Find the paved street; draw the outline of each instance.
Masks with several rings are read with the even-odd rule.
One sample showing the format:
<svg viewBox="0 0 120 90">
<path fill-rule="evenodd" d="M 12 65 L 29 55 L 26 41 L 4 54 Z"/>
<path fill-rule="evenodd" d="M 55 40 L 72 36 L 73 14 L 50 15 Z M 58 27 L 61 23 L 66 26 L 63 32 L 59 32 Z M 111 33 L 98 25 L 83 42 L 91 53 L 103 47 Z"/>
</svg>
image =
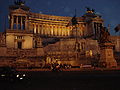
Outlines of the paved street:
<svg viewBox="0 0 120 90">
<path fill-rule="evenodd" d="M 120 90 L 119 86 L 120 76 L 120 71 L 103 71 L 105 72 L 100 71 L 96 71 L 88 72 L 84 71 L 84 72 L 75 71 L 69 72 L 70 71 L 62 72 L 53 72 L 45 71 L 47 72 L 41 71 L 27 71 L 23 72 L 27 74 L 26 75 L 27 79 L 21 82 L 9 83 L 11 82 L 0 82 L 0 86 L 1 86 L 0 90 Z"/>
</svg>

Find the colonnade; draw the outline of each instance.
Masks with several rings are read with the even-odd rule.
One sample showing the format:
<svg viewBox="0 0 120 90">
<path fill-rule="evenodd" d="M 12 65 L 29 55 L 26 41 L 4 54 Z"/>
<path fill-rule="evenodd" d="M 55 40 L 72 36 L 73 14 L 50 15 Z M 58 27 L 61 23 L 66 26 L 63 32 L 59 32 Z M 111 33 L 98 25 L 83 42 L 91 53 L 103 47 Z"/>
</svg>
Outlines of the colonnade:
<svg viewBox="0 0 120 90">
<path fill-rule="evenodd" d="M 72 31 L 72 27 L 67 27 L 62 25 L 58 26 L 60 25 L 55 25 L 43 24 L 39 24 L 35 23 L 31 25 L 33 26 L 32 29 L 33 27 L 33 32 L 37 34 L 45 35 L 50 36 L 69 36 L 70 34 L 71 29 Z"/>
<path fill-rule="evenodd" d="M 103 23 L 100 23 L 94 22 L 93 25 L 94 30 L 95 38 L 98 39 L 100 35 L 100 31 L 102 24 Z"/>
<path fill-rule="evenodd" d="M 38 22 L 36 23 L 32 23 L 28 21 L 29 22 L 29 26 L 27 22 L 27 17 L 25 16 L 21 16 L 13 15 L 11 16 L 10 17 L 10 21 L 9 19 L 10 23 L 10 26 L 9 24 L 10 28 L 11 29 L 22 30 L 26 30 L 27 28 L 27 27 L 35 33 L 38 34 L 48 36 L 70 36 L 72 34 L 72 30 L 73 30 L 72 26 L 66 27 L 66 25 L 64 25 L 60 24 L 62 25 L 57 24 L 59 25 L 51 24 L 42 24 Z M 84 29 L 84 25 L 83 24 L 79 24 L 78 26 L 78 30 L 79 36 L 82 36 L 83 35 L 85 30 Z"/>
<path fill-rule="evenodd" d="M 70 36 L 72 32 L 73 29 L 72 26 L 66 27 L 66 25 L 58 25 L 46 24 L 32 23 L 31 22 L 33 32 L 37 34 L 48 36 Z M 83 36 L 85 30 L 85 26 L 82 25 L 84 24 L 80 24 L 80 26 L 79 24 L 77 29 L 78 29 L 79 36 Z"/>
<path fill-rule="evenodd" d="M 26 29 L 27 25 L 27 17 L 25 16 L 21 16 L 14 15 L 10 16 L 9 22 L 10 22 L 9 28 L 11 29 L 24 30 Z"/>
</svg>

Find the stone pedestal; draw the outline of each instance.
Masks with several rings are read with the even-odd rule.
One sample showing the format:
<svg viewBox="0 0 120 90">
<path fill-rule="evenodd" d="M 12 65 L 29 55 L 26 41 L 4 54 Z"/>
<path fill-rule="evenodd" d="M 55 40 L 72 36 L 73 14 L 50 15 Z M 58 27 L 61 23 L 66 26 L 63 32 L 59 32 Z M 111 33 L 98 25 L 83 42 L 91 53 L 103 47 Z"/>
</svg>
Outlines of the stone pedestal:
<svg viewBox="0 0 120 90">
<path fill-rule="evenodd" d="M 7 53 L 5 52 L 7 52 L 7 48 L 5 47 L 0 47 L 0 56 L 6 56 Z"/>
<path fill-rule="evenodd" d="M 114 57 L 113 52 L 113 47 L 115 45 L 109 42 L 107 43 L 100 43 L 100 56 L 99 65 L 102 67 L 109 68 L 113 67 L 117 67 L 117 63 Z"/>
<path fill-rule="evenodd" d="M 35 49 L 37 50 L 37 56 L 44 56 L 44 52 L 43 48 L 39 48 Z"/>
</svg>

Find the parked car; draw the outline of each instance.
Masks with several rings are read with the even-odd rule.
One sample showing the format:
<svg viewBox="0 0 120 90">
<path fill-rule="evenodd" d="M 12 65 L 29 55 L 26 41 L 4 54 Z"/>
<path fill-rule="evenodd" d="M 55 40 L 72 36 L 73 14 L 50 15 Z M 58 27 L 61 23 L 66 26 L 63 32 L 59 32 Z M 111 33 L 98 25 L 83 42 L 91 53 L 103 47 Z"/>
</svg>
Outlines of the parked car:
<svg viewBox="0 0 120 90">
<path fill-rule="evenodd" d="M 25 79 L 25 77 L 26 75 L 21 73 L 17 71 L 13 68 L 7 67 L 0 67 L 0 80 L 9 81 L 11 82 L 20 81 L 24 79 Z"/>
</svg>

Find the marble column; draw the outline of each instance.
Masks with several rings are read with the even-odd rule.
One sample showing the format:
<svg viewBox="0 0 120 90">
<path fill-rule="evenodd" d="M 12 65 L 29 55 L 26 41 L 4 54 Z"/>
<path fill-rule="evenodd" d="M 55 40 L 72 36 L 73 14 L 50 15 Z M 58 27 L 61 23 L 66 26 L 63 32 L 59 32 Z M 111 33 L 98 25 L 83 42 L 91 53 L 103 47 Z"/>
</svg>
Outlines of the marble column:
<svg viewBox="0 0 120 90">
<path fill-rule="evenodd" d="M 10 19 L 11 23 L 10 29 L 13 29 L 14 21 L 14 16 L 11 16 L 11 21 Z"/>
<path fill-rule="evenodd" d="M 48 24 L 47 28 L 48 34 L 50 37 L 50 26 Z"/>
<path fill-rule="evenodd" d="M 21 29 L 23 29 L 23 17 L 21 16 L 20 28 Z"/>
<path fill-rule="evenodd" d="M 65 29 L 63 25 L 62 30 L 63 36 L 65 36 Z"/>
<path fill-rule="evenodd" d="M 53 36 L 53 26 L 51 24 L 51 36 Z"/>
<path fill-rule="evenodd" d="M 64 29 L 64 36 L 67 36 L 67 31 L 65 26 Z"/>
<path fill-rule="evenodd" d="M 60 27 L 60 36 L 62 36 L 62 27 Z"/>
<path fill-rule="evenodd" d="M 44 24 L 44 35 L 46 35 L 46 26 Z"/>
<path fill-rule="evenodd" d="M 43 35 L 42 26 L 41 24 L 40 27 L 40 34 Z"/>
<path fill-rule="evenodd" d="M 70 28 L 66 27 L 67 31 L 67 36 L 69 36 L 69 29 Z"/>
<path fill-rule="evenodd" d="M 43 35 L 45 35 L 45 26 L 43 24 L 42 27 Z"/>
<path fill-rule="evenodd" d="M 46 35 L 47 34 L 46 29 L 46 25 L 44 25 L 44 35 Z"/>
<path fill-rule="evenodd" d="M 53 36 L 55 36 L 55 26 L 53 24 Z"/>
<path fill-rule="evenodd" d="M 70 36 L 70 33 L 71 29 L 72 28 L 68 27 L 68 36 Z"/>
<path fill-rule="evenodd" d="M 65 27 L 65 36 L 68 36 L 67 27 Z"/>
<path fill-rule="evenodd" d="M 49 33 L 51 37 L 51 26 L 49 24 Z"/>
<path fill-rule="evenodd" d="M 43 35 L 44 34 L 43 29 L 43 25 L 41 25 L 41 35 Z"/>
<path fill-rule="evenodd" d="M 39 24 L 39 32 L 41 36 L 41 24 Z"/>
<path fill-rule="evenodd" d="M 61 35 L 62 37 L 64 33 L 63 30 L 63 25 L 61 28 Z"/>
<path fill-rule="evenodd" d="M 57 26 L 54 26 L 55 37 L 56 35 L 57 37 Z"/>
<path fill-rule="evenodd" d="M 59 36 L 59 29 L 57 25 L 56 28 L 57 34 L 55 35 Z"/>
<path fill-rule="evenodd" d="M 36 25 L 36 32 L 38 35 L 38 22 Z"/>
<path fill-rule="evenodd" d="M 34 24 L 34 33 L 36 33 L 36 24 Z"/>
<path fill-rule="evenodd" d="M 26 16 L 25 18 L 25 30 L 29 29 L 28 28 L 28 20 Z"/>
<path fill-rule="evenodd" d="M 47 24 L 46 27 L 47 35 L 49 35 L 49 31 L 48 26 Z"/>
<path fill-rule="evenodd" d="M 16 18 L 16 28 L 18 31 L 18 15 Z"/>
<path fill-rule="evenodd" d="M 58 36 L 60 36 L 60 27 L 58 25 Z"/>
<path fill-rule="evenodd" d="M 49 33 L 48 32 L 48 25 L 45 25 L 46 33 L 47 37 Z"/>
<path fill-rule="evenodd" d="M 40 35 L 40 24 L 38 22 L 38 32 Z"/>
</svg>

